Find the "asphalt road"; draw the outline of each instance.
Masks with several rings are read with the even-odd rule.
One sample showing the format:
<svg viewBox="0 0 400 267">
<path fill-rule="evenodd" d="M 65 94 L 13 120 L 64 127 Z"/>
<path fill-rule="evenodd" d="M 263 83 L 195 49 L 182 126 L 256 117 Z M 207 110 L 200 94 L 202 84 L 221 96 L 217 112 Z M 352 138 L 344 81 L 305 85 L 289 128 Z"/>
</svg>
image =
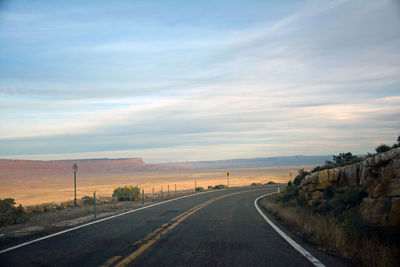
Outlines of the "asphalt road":
<svg viewBox="0 0 400 267">
<path fill-rule="evenodd" d="M 276 186 L 269 186 L 226 190 L 197 195 L 162 204 L 91 225 L 0 254 L 0 266 L 121 266 L 125 265 L 130 266 L 313 266 L 310 262 L 295 250 L 274 230 L 267 224 L 254 207 L 254 200 L 261 195 L 272 192 L 276 192 Z"/>
</svg>

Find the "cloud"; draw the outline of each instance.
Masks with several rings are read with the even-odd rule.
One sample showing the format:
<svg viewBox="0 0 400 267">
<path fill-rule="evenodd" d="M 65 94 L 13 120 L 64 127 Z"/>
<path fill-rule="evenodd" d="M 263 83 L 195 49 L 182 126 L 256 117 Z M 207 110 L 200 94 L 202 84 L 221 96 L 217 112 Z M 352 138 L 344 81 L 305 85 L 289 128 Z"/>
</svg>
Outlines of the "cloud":
<svg viewBox="0 0 400 267">
<path fill-rule="evenodd" d="M 292 7 L 284 14 L 270 18 L 261 12 L 250 18 L 234 10 L 223 18 L 207 13 L 207 22 L 202 24 L 188 15 L 176 15 L 180 22 L 172 23 L 169 18 L 140 17 L 133 20 L 122 15 L 115 17 L 115 31 L 111 33 L 105 28 L 110 36 L 105 39 L 102 32 L 90 31 L 95 23 L 79 18 L 78 23 L 65 24 L 64 20 L 54 19 L 54 25 L 66 27 L 65 34 L 53 44 L 46 38 L 59 35 L 50 31 L 38 36 L 37 43 L 28 48 L 14 38 L 15 46 L 5 42 L 6 53 L 0 52 L 6 63 L 0 63 L 0 77 L 5 80 L 0 89 L 1 101 L 0 149 L 2 157 L 40 154 L 47 155 L 118 155 L 147 156 L 149 161 L 170 160 L 186 160 L 297 154 L 330 154 L 349 147 L 356 153 L 369 152 L 377 140 L 394 140 L 400 126 L 397 118 L 399 114 L 400 58 L 398 51 L 400 44 L 399 16 L 392 9 L 393 3 L 388 1 L 374 2 L 333 1 L 329 2 L 308 2 L 302 7 Z M 113 19 L 100 17 L 102 24 Z M 169 20 L 168 26 L 162 25 L 163 20 Z M 105 12 L 100 6 L 95 12 Z"/>
</svg>

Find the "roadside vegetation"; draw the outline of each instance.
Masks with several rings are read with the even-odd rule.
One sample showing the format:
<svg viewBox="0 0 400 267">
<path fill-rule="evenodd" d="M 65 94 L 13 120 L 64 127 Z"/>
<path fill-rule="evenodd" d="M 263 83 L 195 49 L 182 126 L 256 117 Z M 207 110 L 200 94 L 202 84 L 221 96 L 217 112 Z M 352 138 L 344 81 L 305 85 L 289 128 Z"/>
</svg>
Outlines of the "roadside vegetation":
<svg viewBox="0 0 400 267">
<path fill-rule="evenodd" d="M 133 200 L 131 201 L 139 200 L 141 199 L 140 194 L 140 189 L 136 186 L 125 186 L 123 187 L 118 187 L 114 189 L 113 196 L 115 196 L 116 197 L 118 201 L 128 201 Z"/>
<path fill-rule="evenodd" d="M 15 207 L 15 200 L 11 198 L 7 198 L 3 199 L 0 199 L 0 226 L 4 226 L 7 225 L 24 223 L 24 222 L 28 221 L 29 217 L 26 213 L 23 207 L 20 205 L 17 207 Z"/>
<path fill-rule="evenodd" d="M 321 200 L 317 199 L 309 206 L 303 194 L 299 194 L 299 185 L 304 178 L 313 172 L 336 167 L 340 167 L 360 162 L 362 158 L 355 156 L 349 152 L 333 156 L 333 161 L 328 161 L 323 165 L 308 171 L 301 169 L 293 181 L 289 182 L 287 187 L 278 194 L 264 198 L 260 203 L 264 209 L 274 215 L 280 220 L 300 234 L 302 238 L 325 251 L 348 259 L 358 266 L 400 266 L 400 243 L 400 226 L 386 227 L 376 227 L 364 221 L 359 211 L 360 204 L 364 198 L 368 196 L 367 192 L 361 187 L 348 187 L 338 188 L 328 185 L 323 191 Z M 381 151 L 380 145 L 375 151 Z M 398 141 L 400 145 L 400 135 Z"/>
</svg>

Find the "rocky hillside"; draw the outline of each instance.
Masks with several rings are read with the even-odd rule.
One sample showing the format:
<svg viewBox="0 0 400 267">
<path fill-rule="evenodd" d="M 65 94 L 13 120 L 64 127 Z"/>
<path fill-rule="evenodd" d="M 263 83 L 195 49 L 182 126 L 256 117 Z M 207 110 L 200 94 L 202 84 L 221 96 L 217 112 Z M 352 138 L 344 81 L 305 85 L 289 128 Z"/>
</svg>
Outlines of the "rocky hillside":
<svg viewBox="0 0 400 267">
<path fill-rule="evenodd" d="M 378 226 L 394 226 L 400 224 L 400 149 L 392 149 L 392 150 L 369 157 L 359 163 L 339 168 L 330 169 L 317 172 L 310 174 L 300 183 L 299 190 L 299 195 L 304 196 L 309 206 L 313 205 L 317 202 L 324 202 L 324 191 L 329 187 L 338 189 L 342 188 L 357 187 L 363 188 L 367 192 L 368 196 L 363 199 L 360 205 L 360 213 L 364 219 L 373 225 Z"/>
</svg>

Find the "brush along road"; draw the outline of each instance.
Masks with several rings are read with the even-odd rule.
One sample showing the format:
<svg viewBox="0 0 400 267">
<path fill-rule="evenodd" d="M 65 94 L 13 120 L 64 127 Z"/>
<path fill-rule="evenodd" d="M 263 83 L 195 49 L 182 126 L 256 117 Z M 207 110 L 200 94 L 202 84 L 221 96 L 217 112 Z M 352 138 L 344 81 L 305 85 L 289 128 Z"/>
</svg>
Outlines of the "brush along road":
<svg viewBox="0 0 400 267">
<path fill-rule="evenodd" d="M 6 251 L 0 252 L 0 265 L 5 266 L 157 266 L 313 266 L 311 262 L 297 251 L 270 226 L 259 213 L 254 206 L 254 200 L 261 195 L 278 191 L 276 186 L 265 186 L 215 191 L 204 194 L 200 194 L 157 205 L 81 227 Z"/>
</svg>

